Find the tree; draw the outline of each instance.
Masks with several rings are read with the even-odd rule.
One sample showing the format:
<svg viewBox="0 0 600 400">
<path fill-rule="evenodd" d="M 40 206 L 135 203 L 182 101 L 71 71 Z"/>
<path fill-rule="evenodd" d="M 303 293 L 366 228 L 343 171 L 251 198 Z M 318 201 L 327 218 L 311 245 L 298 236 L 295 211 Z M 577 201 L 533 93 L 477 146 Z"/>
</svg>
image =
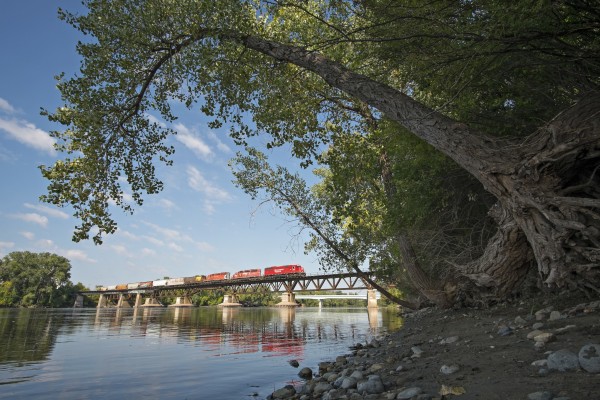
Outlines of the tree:
<svg viewBox="0 0 600 400">
<path fill-rule="evenodd" d="M 66 105 L 47 115 L 67 128 L 53 134 L 62 141 L 59 147 L 71 156 L 41 170 L 51 182 L 44 200 L 59 205 L 71 204 L 83 224 L 75 229 L 75 240 L 87 238 L 93 225 L 99 228 L 96 241 L 117 228 L 107 209 L 111 199 L 126 210 L 133 211 L 123 198 L 122 182 L 129 182 L 134 201 L 141 206 L 143 192 L 153 194 L 163 187 L 154 174 L 154 158 L 167 162 L 172 150 L 163 143 L 170 131 L 149 120 L 146 112 L 157 109 L 166 121 L 174 120 L 168 100 L 177 99 L 190 106 L 201 98 L 203 112 L 215 116 L 215 126 L 230 120 L 238 125 L 233 135 L 242 144 L 246 137 L 265 132 L 272 136 L 271 146 L 291 141 L 296 155 L 308 159 L 335 134 L 343 134 L 369 123 L 368 117 L 390 119 L 444 154 L 480 182 L 498 200 L 492 210 L 499 227 L 480 259 L 454 267 L 459 276 L 504 296 L 515 288 L 534 261 L 540 278 L 547 285 L 598 293 L 600 286 L 599 261 L 600 228 L 598 179 L 599 117 L 598 11 L 592 2 L 553 2 L 531 26 L 525 18 L 510 26 L 515 11 L 492 1 L 451 3 L 431 2 L 432 8 L 417 8 L 418 2 L 403 2 L 407 7 L 392 8 L 387 1 L 308 1 L 272 2 L 223 0 L 216 2 L 114 1 L 88 0 L 88 15 L 77 16 L 62 12 L 60 16 L 93 39 L 77 46 L 83 58 L 81 76 L 58 82 Z M 542 77 L 558 70 L 569 80 L 546 82 L 548 92 L 538 96 L 520 85 L 537 75 L 533 64 L 524 69 L 513 61 L 526 60 L 529 54 L 534 54 Z M 423 56 L 418 44 L 446 46 L 442 58 Z M 445 82 L 460 72 L 468 75 L 460 90 L 442 90 Z M 544 95 L 550 106 L 538 121 L 529 103 L 539 106 Z M 507 28 L 499 34 L 473 34 L 486 25 Z M 481 123 L 489 115 L 506 122 L 493 133 L 495 124 Z M 425 65 L 424 71 L 442 71 L 436 81 L 417 71 Z M 468 118 L 473 103 L 482 111 L 477 118 Z M 500 138 L 509 130 L 519 131 L 518 138 Z M 551 19 L 551 30 L 540 32 L 537 28 Z M 492 95 L 485 95 L 499 81 L 505 83 Z M 388 34 L 408 22 L 397 38 Z M 243 119 L 247 113 L 253 116 L 255 129 Z M 389 21 L 382 10 L 394 10 Z M 530 117 L 519 126 L 522 114 Z"/>
<path fill-rule="evenodd" d="M 64 257 L 49 253 L 12 252 L 0 260 L 0 304 L 9 307 L 19 306 L 28 307 L 32 306 L 43 307 L 58 307 L 71 306 L 73 301 L 73 295 L 80 285 L 74 288 L 70 280 L 70 262 Z"/>
</svg>

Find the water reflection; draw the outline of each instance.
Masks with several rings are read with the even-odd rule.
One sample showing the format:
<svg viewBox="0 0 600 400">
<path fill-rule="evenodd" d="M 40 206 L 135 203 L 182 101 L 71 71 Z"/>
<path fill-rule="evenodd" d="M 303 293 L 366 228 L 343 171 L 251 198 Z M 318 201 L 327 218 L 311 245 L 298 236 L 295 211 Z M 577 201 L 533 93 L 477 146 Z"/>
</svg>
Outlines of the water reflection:
<svg viewBox="0 0 600 400">
<path fill-rule="evenodd" d="M 278 308 L 231 308 L 202 307 L 198 308 L 156 308 L 49 310 L 0 309 L 0 387 L 0 398 L 52 398 L 50 389 L 78 391 L 84 397 L 127 398 L 138 398 L 140 385 L 131 383 L 143 381 L 155 387 L 156 396 L 183 398 L 197 390 L 211 398 L 229 398 L 223 393 L 263 392 L 254 385 L 261 385 L 265 392 L 296 377 L 297 372 L 288 365 L 287 360 L 296 359 L 303 365 L 314 367 L 320 361 L 347 352 L 348 347 L 358 342 L 363 343 L 375 335 L 400 328 L 401 320 L 395 311 L 356 309 Z M 202 371 L 202 381 L 197 379 L 197 371 Z M 212 382 L 208 389 L 202 382 Z"/>
</svg>

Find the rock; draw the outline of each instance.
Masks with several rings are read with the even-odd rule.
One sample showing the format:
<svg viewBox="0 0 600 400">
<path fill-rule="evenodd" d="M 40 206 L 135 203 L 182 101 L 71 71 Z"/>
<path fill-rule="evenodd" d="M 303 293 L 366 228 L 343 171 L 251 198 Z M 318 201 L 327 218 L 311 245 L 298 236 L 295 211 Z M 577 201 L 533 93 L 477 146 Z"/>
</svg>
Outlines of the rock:
<svg viewBox="0 0 600 400">
<path fill-rule="evenodd" d="M 333 369 L 333 364 L 330 362 L 322 362 L 318 364 L 320 374 L 323 374 Z"/>
<path fill-rule="evenodd" d="M 538 367 L 546 367 L 547 365 L 547 359 L 542 359 L 540 360 L 532 361 L 531 366 Z"/>
<path fill-rule="evenodd" d="M 446 338 L 440 341 L 439 344 L 443 345 L 447 344 L 451 344 L 456 342 L 460 339 L 459 338 L 458 336 L 452 336 L 447 338 Z"/>
<path fill-rule="evenodd" d="M 548 320 L 550 321 L 554 321 L 565 318 L 559 311 L 551 311 Z"/>
<path fill-rule="evenodd" d="M 296 360 L 291 360 L 288 362 L 292 367 L 296 368 L 299 367 L 299 362 Z"/>
<path fill-rule="evenodd" d="M 358 382 L 356 378 L 351 377 L 347 377 L 343 379 L 343 380 L 340 387 L 345 390 L 349 389 L 356 388 Z"/>
<path fill-rule="evenodd" d="M 553 396 L 554 395 L 550 392 L 544 391 L 539 391 L 541 392 L 536 392 L 528 394 L 528 400 L 552 400 Z"/>
<path fill-rule="evenodd" d="M 579 367 L 579 363 L 578 356 L 566 349 L 561 349 L 549 355 L 547 360 L 548 362 L 548 369 L 562 371 L 560 372 L 577 370 Z"/>
<path fill-rule="evenodd" d="M 311 369 L 307 367 L 305 367 L 299 371 L 298 376 L 303 379 L 312 379 L 313 373 Z"/>
<path fill-rule="evenodd" d="M 555 332 L 557 334 L 563 333 L 574 328 L 576 328 L 576 325 L 567 325 L 567 326 L 560 328 L 556 329 Z"/>
<path fill-rule="evenodd" d="M 527 321 L 520 316 L 517 316 L 514 321 L 515 325 L 522 327 L 526 325 L 527 323 Z"/>
<path fill-rule="evenodd" d="M 357 385 L 357 389 L 359 393 L 372 394 L 377 394 L 385 392 L 385 388 L 380 376 L 376 375 L 370 375 L 367 381 L 359 382 Z"/>
<path fill-rule="evenodd" d="M 285 399 L 293 396 L 297 393 L 296 392 L 295 388 L 291 385 L 287 385 L 284 387 L 279 389 L 272 393 L 272 398 L 277 399 Z"/>
<path fill-rule="evenodd" d="M 421 394 L 422 390 L 421 388 L 417 387 L 410 387 L 398 393 L 396 397 L 397 400 L 407 400 L 420 394 Z"/>
<path fill-rule="evenodd" d="M 336 357 L 336 361 L 335 364 L 338 366 L 342 366 L 347 364 L 348 362 L 347 358 L 344 356 L 340 356 Z"/>
<path fill-rule="evenodd" d="M 512 328 L 511 328 L 508 326 L 501 326 L 497 332 L 497 335 L 502 336 L 507 336 L 512 334 L 513 332 Z"/>
<path fill-rule="evenodd" d="M 417 346 L 414 346 L 410 348 L 413 353 L 414 354 L 410 357 L 421 357 L 423 350 Z"/>
<path fill-rule="evenodd" d="M 320 382 L 315 385 L 315 386 L 313 390 L 313 394 L 318 395 L 320 395 L 333 389 L 334 389 L 332 385 L 327 382 Z"/>
<path fill-rule="evenodd" d="M 357 380 L 357 381 L 362 380 L 364 376 L 363 376 L 362 372 L 357 370 L 358 371 L 354 371 L 350 376 L 351 377 Z"/>
<path fill-rule="evenodd" d="M 600 373 L 600 344 L 587 344 L 580 349 L 578 356 L 578 360 L 581 367 L 586 371 L 592 373 Z"/>
<path fill-rule="evenodd" d="M 535 342 L 547 343 L 555 341 L 556 339 L 555 335 L 551 333 L 546 332 L 537 335 L 533 338 Z"/>
<path fill-rule="evenodd" d="M 333 389 L 326 393 L 322 396 L 322 400 L 336 400 L 346 398 L 345 395 L 345 391 L 337 389 Z"/>
<path fill-rule="evenodd" d="M 456 364 L 453 364 L 449 365 L 442 365 L 441 369 L 440 367 L 440 372 L 446 375 L 452 374 L 460 370 L 460 367 Z"/>
<path fill-rule="evenodd" d="M 384 365 L 379 363 L 375 363 L 377 364 L 374 364 L 368 369 L 368 373 L 374 373 L 378 371 L 379 371 L 384 368 Z"/>
<path fill-rule="evenodd" d="M 544 324 L 540 322 L 537 322 L 533 324 L 532 327 L 535 330 L 540 330 L 544 325 Z"/>
<path fill-rule="evenodd" d="M 532 331 L 527 334 L 527 339 L 532 339 L 536 336 L 545 332 L 535 329 L 537 330 Z"/>
</svg>

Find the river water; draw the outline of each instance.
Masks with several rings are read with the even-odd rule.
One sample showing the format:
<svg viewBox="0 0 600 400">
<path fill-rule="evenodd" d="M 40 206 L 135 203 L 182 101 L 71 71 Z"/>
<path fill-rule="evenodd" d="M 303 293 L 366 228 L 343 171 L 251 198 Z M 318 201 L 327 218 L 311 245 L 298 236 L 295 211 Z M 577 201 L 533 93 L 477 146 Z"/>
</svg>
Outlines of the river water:
<svg viewBox="0 0 600 400">
<path fill-rule="evenodd" d="M 237 308 L 201 307 L 196 308 L 84 309 L 0 309 L 0 399 L 223 399 L 262 399 L 285 384 L 299 384 L 298 372 L 301 367 L 311 367 L 315 372 L 319 362 L 334 360 L 337 355 L 349 353 L 349 347 L 356 343 L 364 343 L 373 337 L 399 329 L 402 322 L 396 309 L 338 308 Z M 297 360 L 301 366 L 296 369 L 289 364 L 289 360 Z"/>
</svg>

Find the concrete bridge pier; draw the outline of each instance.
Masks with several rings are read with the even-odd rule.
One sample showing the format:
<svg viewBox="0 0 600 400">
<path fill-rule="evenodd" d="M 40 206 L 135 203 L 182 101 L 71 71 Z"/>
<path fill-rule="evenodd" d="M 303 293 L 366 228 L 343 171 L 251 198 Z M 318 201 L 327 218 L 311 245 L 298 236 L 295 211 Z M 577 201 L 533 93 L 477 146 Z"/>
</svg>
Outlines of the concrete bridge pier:
<svg viewBox="0 0 600 400">
<path fill-rule="evenodd" d="M 218 306 L 229 307 L 240 307 L 242 303 L 239 303 L 239 299 L 237 294 L 235 293 L 231 293 L 233 294 L 225 294 L 224 297 L 223 303 L 222 303 Z"/>
<path fill-rule="evenodd" d="M 378 306 L 377 302 L 376 291 L 373 289 L 368 289 L 367 292 L 367 307 L 370 308 L 377 308 Z"/>
<path fill-rule="evenodd" d="M 128 300 L 125 296 L 124 294 L 120 294 L 119 297 L 118 303 L 117 304 L 117 308 L 131 308 L 131 305 Z"/>
<path fill-rule="evenodd" d="M 109 307 L 108 304 L 108 300 L 105 294 L 100 294 L 98 302 L 97 308 L 105 308 Z"/>
<path fill-rule="evenodd" d="M 189 296 L 180 296 L 182 297 L 177 297 L 175 303 L 168 306 L 171 307 L 192 307 L 194 306 Z"/>
<path fill-rule="evenodd" d="M 142 304 L 142 295 L 141 293 L 137 293 L 136 296 L 134 307 L 137 308 L 141 306 Z"/>
<path fill-rule="evenodd" d="M 74 308 L 83 308 L 84 304 L 84 296 L 79 294 L 77 294 L 75 300 L 73 307 Z"/>
<path fill-rule="evenodd" d="M 286 292 L 281 294 L 281 302 L 277 304 L 277 306 L 282 307 L 297 307 L 298 305 L 296 302 L 294 293 Z"/>
</svg>

